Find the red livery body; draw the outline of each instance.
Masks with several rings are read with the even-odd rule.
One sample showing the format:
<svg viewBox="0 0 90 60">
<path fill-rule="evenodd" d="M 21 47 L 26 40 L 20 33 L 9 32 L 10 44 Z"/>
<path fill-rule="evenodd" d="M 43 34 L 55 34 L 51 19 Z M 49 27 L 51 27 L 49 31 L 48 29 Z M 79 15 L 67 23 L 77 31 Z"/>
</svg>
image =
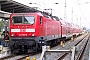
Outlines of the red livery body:
<svg viewBox="0 0 90 60">
<path fill-rule="evenodd" d="M 80 30 L 81 28 L 74 26 L 74 28 L 71 24 L 59 19 L 59 18 L 55 16 L 51 16 L 44 13 L 38 12 L 34 12 L 32 13 L 15 13 L 10 15 L 10 32 L 9 30 L 10 34 L 10 40 L 9 47 L 11 48 L 12 52 L 16 53 L 19 52 L 27 52 L 36 51 L 40 49 L 41 49 L 42 45 L 53 45 L 59 43 L 61 40 L 61 38 L 65 38 L 66 39 L 77 33 L 79 33 L 82 31 Z"/>
</svg>

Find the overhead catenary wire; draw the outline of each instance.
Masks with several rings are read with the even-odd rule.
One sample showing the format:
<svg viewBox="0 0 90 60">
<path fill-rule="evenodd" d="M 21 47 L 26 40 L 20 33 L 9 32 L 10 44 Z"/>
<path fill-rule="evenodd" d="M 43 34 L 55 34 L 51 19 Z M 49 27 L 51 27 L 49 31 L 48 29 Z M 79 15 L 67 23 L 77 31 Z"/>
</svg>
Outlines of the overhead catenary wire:
<svg viewBox="0 0 90 60">
<path fill-rule="evenodd" d="M 81 14 L 86 21 L 86 17 L 85 17 L 81 8 L 81 7 L 79 6 L 83 4 L 80 4 L 79 0 L 78 0 L 78 4 Z M 81 26 L 81 16 L 80 18 L 80 28 Z M 87 2 L 83 3 L 86 4 L 87 4 Z"/>
<path fill-rule="evenodd" d="M 81 4 L 80 5 L 79 0 L 78 1 L 78 5 L 81 12 L 82 16 L 86 19 L 84 15 L 80 6 Z"/>
</svg>

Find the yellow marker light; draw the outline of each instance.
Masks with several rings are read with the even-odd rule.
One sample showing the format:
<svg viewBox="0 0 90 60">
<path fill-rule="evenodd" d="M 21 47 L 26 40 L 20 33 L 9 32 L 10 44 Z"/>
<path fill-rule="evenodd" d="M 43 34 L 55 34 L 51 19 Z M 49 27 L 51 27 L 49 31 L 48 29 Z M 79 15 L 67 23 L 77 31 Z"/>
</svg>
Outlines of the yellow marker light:
<svg viewBox="0 0 90 60">
<path fill-rule="evenodd" d="M 70 51 L 72 51 L 72 46 L 70 46 Z"/>
<path fill-rule="evenodd" d="M 50 46 L 48 46 L 48 50 L 50 50 Z"/>
<path fill-rule="evenodd" d="M 47 51 L 50 50 L 50 46 L 47 46 L 46 49 Z"/>
<path fill-rule="evenodd" d="M 60 44 L 61 47 L 63 47 L 63 41 L 61 41 Z"/>
<path fill-rule="evenodd" d="M 74 41 L 74 37 L 72 36 L 71 40 Z"/>
<path fill-rule="evenodd" d="M 36 58 L 31 59 L 34 60 L 36 60 Z"/>
<path fill-rule="evenodd" d="M 3 55 L 4 51 L 4 47 L 2 45 L 2 52 L 1 52 Z"/>
<path fill-rule="evenodd" d="M 30 60 L 30 57 L 26 57 L 26 60 Z"/>
</svg>

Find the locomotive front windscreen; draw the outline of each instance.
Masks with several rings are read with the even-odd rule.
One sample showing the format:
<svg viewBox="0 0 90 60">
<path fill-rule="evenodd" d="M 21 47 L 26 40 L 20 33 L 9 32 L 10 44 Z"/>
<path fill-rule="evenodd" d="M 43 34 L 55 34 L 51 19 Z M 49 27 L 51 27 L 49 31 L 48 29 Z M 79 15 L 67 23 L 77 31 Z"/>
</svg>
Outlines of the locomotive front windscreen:
<svg viewBox="0 0 90 60">
<path fill-rule="evenodd" d="M 34 24 L 35 22 L 35 17 L 33 16 L 13 16 L 12 19 L 12 23 L 15 24 L 19 23 L 26 24 Z"/>
</svg>

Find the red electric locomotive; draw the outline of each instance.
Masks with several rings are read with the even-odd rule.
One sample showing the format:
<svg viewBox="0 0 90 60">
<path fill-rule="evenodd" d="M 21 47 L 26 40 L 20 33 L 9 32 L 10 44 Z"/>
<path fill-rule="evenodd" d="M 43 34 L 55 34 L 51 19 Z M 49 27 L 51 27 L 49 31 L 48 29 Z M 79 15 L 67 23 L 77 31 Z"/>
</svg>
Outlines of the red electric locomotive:
<svg viewBox="0 0 90 60">
<path fill-rule="evenodd" d="M 11 48 L 12 52 L 16 53 L 21 52 L 25 52 L 38 51 L 36 50 L 41 49 L 41 46 L 45 44 L 48 45 L 50 45 L 52 42 L 52 45 L 60 41 L 59 38 L 61 38 L 61 24 L 55 16 L 51 16 L 40 12 L 36 12 L 32 13 L 15 13 L 10 15 L 10 40 L 9 47 Z"/>
<path fill-rule="evenodd" d="M 27 53 L 36 51 L 41 49 L 42 46 L 46 44 L 47 45 L 54 45 L 60 42 L 61 38 L 66 39 L 69 37 L 70 37 L 76 33 L 78 31 L 79 31 L 78 33 L 81 31 L 78 26 L 78 30 L 74 25 L 74 27 L 70 24 L 64 21 L 59 19 L 58 17 L 49 15 L 47 13 L 37 12 L 33 12 L 31 13 L 14 13 L 10 15 L 10 32 L 9 30 L 10 35 L 10 39 L 9 46 L 11 49 L 13 53 L 23 52 L 27 52 Z"/>
</svg>

